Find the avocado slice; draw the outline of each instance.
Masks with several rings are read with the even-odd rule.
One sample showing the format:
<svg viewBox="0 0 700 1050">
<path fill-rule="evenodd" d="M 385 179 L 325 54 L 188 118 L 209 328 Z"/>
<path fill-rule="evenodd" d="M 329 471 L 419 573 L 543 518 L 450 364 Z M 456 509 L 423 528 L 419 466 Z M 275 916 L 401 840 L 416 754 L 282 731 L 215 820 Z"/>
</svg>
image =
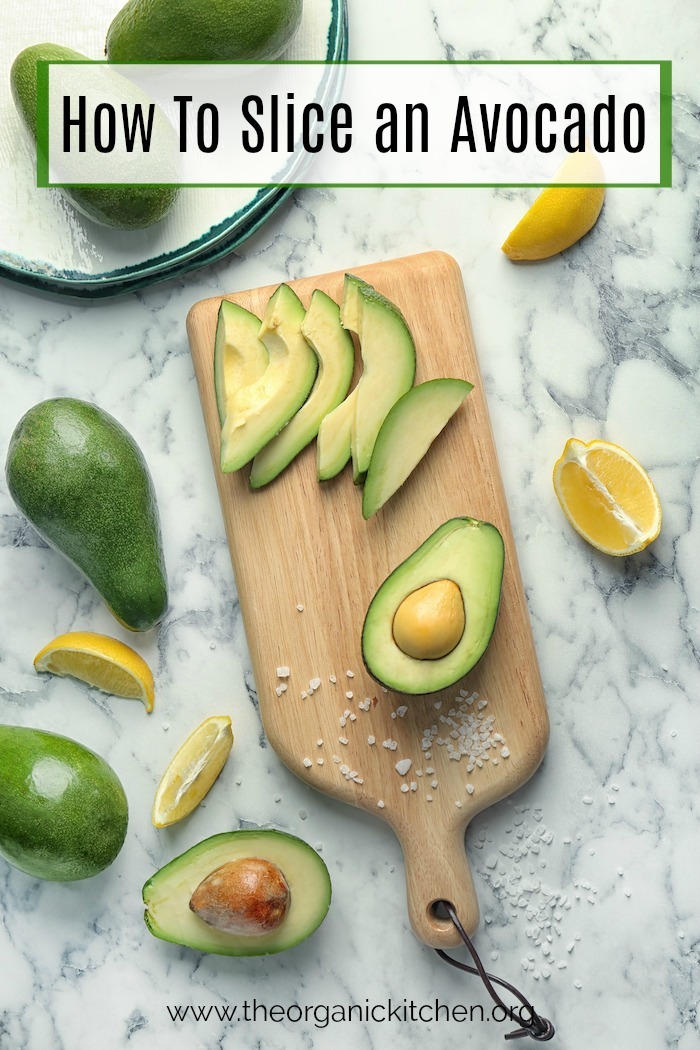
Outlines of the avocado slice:
<svg viewBox="0 0 700 1050">
<path fill-rule="evenodd" d="M 318 367 L 318 359 L 300 331 L 306 310 L 289 285 L 281 284 L 270 298 L 258 333 L 269 354 L 269 364 L 258 380 L 234 393 L 227 403 L 227 411 L 221 437 L 221 470 L 225 473 L 238 470 L 251 460 L 285 425 L 305 402 L 313 385 Z"/>
<path fill-rule="evenodd" d="M 350 273 L 346 273 L 344 277 L 343 294 L 340 310 L 340 318 L 342 326 L 346 329 L 359 335 L 362 304 L 360 292 L 362 288 L 373 290 L 369 283 Z"/>
<path fill-rule="evenodd" d="M 214 373 L 215 391 L 220 422 L 223 427 L 225 421 L 228 400 L 240 389 L 253 383 L 262 376 L 269 362 L 269 355 L 259 336 L 261 322 L 257 316 L 235 303 L 222 299 L 217 321 L 214 357 Z"/>
<path fill-rule="evenodd" d="M 269 483 L 315 438 L 324 417 L 341 403 L 348 391 L 354 367 L 354 346 L 351 335 L 340 324 L 338 305 L 327 295 L 317 288 L 313 293 L 309 307 L 301 325 L 302 334 L 313 349 L 318 359 L 319 367 L 314 386 L 307 400 L 284 428 L 255 456 L 250 477 L 250 487 L 257 489 Z"/>
<path fill-rule="evenodd" d="M 130 434 L 113 417 L 94 405 L 71 397 L 46 400 L 30 408 L 19 421 L 11 437 L 6 460 L 6 479 L 11 496 L 38 533 L 84 574 L 122 625 L 133 631 L 147 631 L 161 620 L 167 609 L 168 594 L 158 510 L 153 482 L 142 452 Z"/>
<path fill-rule="evenodd" d="M 343 402 L 325 416 L 320 425 L 317 441 L 317 480 L 323 481 L 332 479 L 340 473 L 351 457 L 351 437 L 357 397 L 356 386 Z M 345 273 L 343 294 L 340 306 L 340 320 L 342 327 L 351 332 L 359 333 L 361 303 L 360 287 L 372 288 L 369 284 L 353 274 Z"/>
<path fill-rule="evenodd" d="M 353 475 L 356 482 L 362 479 L 367 471 L 376 439 L 384 419 L 395 402 L 413 385 L 416 365 L 415 345 L 407 324 L 398 308 L 380 293 L 369 286 L 360 286 L 358 290 L 359 298 L 359 336 L 364 370 L 358 383 L 351 437 Z"/>
<path fill-rule="evenodd" d="M 320 426 L 317 441 L 317 481 L 329 480 L 339 474 L 351 458 L 351 442 L 352 424 L 356 407 L 357 387 L 355 387 L 345 400 L 323 419 Z"/>
<path fill-rule="evenodd" d="M 199 843 L 157 871 L 144 885 L 145 923 L 153 936 L 204 952 L 227 955 L 262 955 L 280 952 L 299 944 L 314 932 L 326 916 L 331 901 L 331 882 L 326 866 L 314 849 L 297 837 L 272 829 L 241 830 L 215 835 Z M 256 935 L 230 933 L 209 924 L 191 910 L 190 902 L 195 891 L 210 874 L 222 866 L 244 858 L 258 858 L 277 866 L 287 882 L 290 893 L 289 906 L 279 926 L 273 931 Z"/>
<path fill-rule="evenodd" d="M 426 694 L 450 687 L 472 669 L 486 650 L 495 626 L 500 600 L 504 561 L 504 544 L 498 529 L 492 524 L 467 517 L 452 518 L 438 528 L 422 545 L 394 570 L 379 588 L 369 606 L 362 631 L 362 654 L 368 670 L 379 682 L 392 689 L 409 694 Z M 457 586 L 463 608 L 462 633 L 448 652 L 436 658 L 417 658 L 400 647 L 395 636 L 395 618 L 406 599 L 432 584 L 438 583 Z M 435 627 L 440 630 L 441 605 L 437 601 Z M 417 625 L 430 637 L 432 624 Z"/>
<path fill-rule="evenodd" d="M 373 450 L 363 490 L 362 516 L 367 519 L 380 509 L 405 481 L 474 386 L 470 382 L 458 379 L 445 378 L 430 380 L 409 389 L 391 408 L 380 428 Z"/>
</svg>

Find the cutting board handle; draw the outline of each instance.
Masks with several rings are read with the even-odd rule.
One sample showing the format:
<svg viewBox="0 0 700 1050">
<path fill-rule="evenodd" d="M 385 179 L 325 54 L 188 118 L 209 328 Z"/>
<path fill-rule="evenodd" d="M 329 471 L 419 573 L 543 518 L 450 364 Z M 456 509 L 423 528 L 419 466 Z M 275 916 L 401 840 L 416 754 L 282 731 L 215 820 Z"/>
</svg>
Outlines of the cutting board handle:
<svg viewBox="0 0 700 1050">
<path fill-rule="evenodd" d="M 415 935 L 427 945 L 434 948 L 451 948 L 463 943 L 453 924 L 446 913 L 436 913 L 436 902 L 447 901 L 452 904 L 461 923 L 470 935 L 475 932 L 479 921 L 479 906 L 464 844 L 465 824 L 445 831 L 444 827 L 433 825 L 435 836 L 431 841 L 426 841 L 424 826 L 420 836 L 411 833 L 411 828 L 397 829 L 404 854 L 409 918 Z"/>
</svg>

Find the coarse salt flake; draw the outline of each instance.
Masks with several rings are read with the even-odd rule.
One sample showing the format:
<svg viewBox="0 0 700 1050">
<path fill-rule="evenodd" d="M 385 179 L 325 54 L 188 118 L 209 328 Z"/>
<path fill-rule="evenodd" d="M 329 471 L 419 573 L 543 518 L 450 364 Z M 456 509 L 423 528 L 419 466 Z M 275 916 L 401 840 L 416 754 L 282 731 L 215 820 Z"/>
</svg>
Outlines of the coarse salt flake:
<svg viewBox="0 0 700 1050">
<path fill-rule="evenodd" d="M 298 610 L 300 612 L 304 610 L 304 605 L 300 603 L 299 602 L 296 606 L 297 612 Z"/>
<path fill-rule="evenodd" d="M 405 783 L 404 782 L 401 786 L 401 791 L 404 793 L 408 793 L 409 789 L 409 785 Z"/>
<path fill-rule="evenodd" d="M 305 757 L 303 761 L 303 763 L 306 768 L 310 768 L 312 766 L 312 762 L 310 758 L 306 757 Z"/>
<path fill-rule="evenodd" d="M 281 666 L 276 669 L 277 677 L 282 678 L 288 678 L 290 675 L 290 668 L 287 666 Z"/>
<path fill-rule="evenodd" d="M 412 760 L 409 758 L 405 758 L 396 763 L 395 768 L 397 772 L 400 776 L 404 776 L 410 769 L 412 765 Z"/>
</svg>

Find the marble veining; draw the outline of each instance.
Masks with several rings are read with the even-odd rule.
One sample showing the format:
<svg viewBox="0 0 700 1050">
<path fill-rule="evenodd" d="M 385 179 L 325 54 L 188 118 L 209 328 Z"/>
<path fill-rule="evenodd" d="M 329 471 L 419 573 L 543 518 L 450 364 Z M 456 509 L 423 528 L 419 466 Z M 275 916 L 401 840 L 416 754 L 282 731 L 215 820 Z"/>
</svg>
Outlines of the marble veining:
<svg viewBox="0 0 700 1050">
<path fill-rule="evenodd" d="M 462 267 L 551 718 L 551 743 L 541 770 L 515 795 L 477 817 L 466 837 L 483 919 L 475 941 L 488 968 L 515 982 L 556 1025 L 558 1046 L 691 1050 L 700 1045 L 698 1021 L 700 926 L 697 889 L 699 772 L 700 492 L 698 165 L 698 49 L 684 0 L 665 6 L 588 0 L 574 8 L 542 0 L 477 7 L 453 3 L 349 0 L 351 56 L 367 58 L 671 58 L 675 65 L 673 190 L 610 190 L 595 230 L 563 257 L 516 268 L 498 247 L 533 195 L 525 190 L 308 190 L 296 193 L 259 232 L 225 261 L 116 302 L 76 304 L 0 284 L 0 449 L 23 411 L 42 398 L 67 394 L 95 401 L 126 425 L 147 455 L 161 509 L 172 606 L 159 631 L 129 639 L 150 662 L 157 679 L 156 711 L 32 672 L 32 657 L 54 634 L 74 628 L 121 633 L 93 590 L 31 531 L 0 484 L 0 721 L 71 734 L 104 755 L 126 783 L 131 823 L 125 848 L 111 869 L 82 884 L 37 883 L 0 860 L 0 1049 L 9 1050 L 276 1048 L 351 1046 L 355 1050 L 406 1050 L 424 1037 L 443 1047 L 498 1045 L 509 1026 L 484 1022 L 371 1021 L 269 1020 L 172 1018 L 177 1006 L 385 1004 L 408 1002 L 489 1007 L 480 983 L 449 968 L 413 937 L 407 922 L 400 848 L 388 827 L 311 790 L 283 767 L 264 738 L 184 326 L 187 309 L 201 297 L 434 248 L 451 252 Z M 321 850 L 335 884 L 332 911 L 314 937 L 287 955 L 244 960 L 205 956 L 154 940 L 143 927 L 140 887 L 156 868 L 200 839 L 221 830 L 271 824 L 301 836 Z M 633 452 L 652 473 L 665 511 L 662 534 L 650 549 L 628 561 L 613 561 L 589 549 L 565 523 L 551 489 L 551 467 L 570 435 L 613 439 Z M 149 824 L 153 790 L 171 753 L 204 716 L 230 712 L 237 736 L 230 762 L 198 813 L 161 833 Z"/>
</svg>

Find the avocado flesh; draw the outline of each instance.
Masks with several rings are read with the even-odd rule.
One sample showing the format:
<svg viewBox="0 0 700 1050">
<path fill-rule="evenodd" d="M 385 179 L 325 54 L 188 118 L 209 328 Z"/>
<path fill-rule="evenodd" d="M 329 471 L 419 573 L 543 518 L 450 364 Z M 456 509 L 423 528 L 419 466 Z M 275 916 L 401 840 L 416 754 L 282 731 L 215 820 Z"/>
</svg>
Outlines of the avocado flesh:
<svg viewBox="0 0 700 1050">
<path fill-rule="evenodd" d="M 383 582 L 370 603 L 362 631 L 362 652 L 366 666 L 375 679 L 389 688 L 408 694 L 425 694 L 451 687 L 472 669 L 486 650 L 495 626 L 500 600 L 504 561 L 504 544 L 498 529 L 493 524 L 466 517 L 451 519 L 440 527 Z M 396 611 L 407 596 L 430 583 L 445 579 L 453 581 L 460 589 L 466 616 L 465 631 L 453 650 L 439 659 L 416 659 L 401 651 L 393 637 L 392 627 Z"/>
<path fill-rule="evenodd" d="M 355 387 L 345 400 L 323 419 L 319 428 L 317 443 L 317 480 L 322 481 L 330 480 L 339 474 L 351 458 L 351 443 L 352 425 L 356 407 L 357 387 Z"/>
<path fill-rule="evenodd" d="M 78 211 L 103 226 L 125 230 L 146 228 L 163 219 L 171 209 L 178 194 L 178 187 L 155 185 L 130 186 L 126 185 L 63 188 L 62 192 Z M 86 56 L 69 48 L 49 43 L 44 43 L 25 48 L 14 60 L 10 74 L 11 89 L 16 108 L 28 132 L 36 141 L 37 65 L 38 60 L 85 62 Z M 134 99 L 138 90 L 128 81 L 110 70 L 110 85 L 123 83 L 126 97 Z M 159 119 L 166 120 L 164 115 L 158 107 L 156 112 Z M 142 93 L 138 92 L 139 99 L 143 101 Z"/>
<path fill-rule="evenodd" d="M 218 313 L 214 358 L 214 379 L 218 413 L 221 425 L 225 422 L 227 402 L 236 392 L 258 380 L 264 373 L 269 361 L 267 349 L 259 338 L 261 319 L 237 304 L 223 299 Z"/>
<path fill-rule="evenodd" d="M 275 59 L 287 48 L 299 27 L 302 15 L 302 0 L 207 0 L 201 3 L 190 0 L 129 0 L 116 15 L 108 29 L 105 48 L 108 59 L 115 63 L 121 62 L 252 61 L 269 61 Z"/>
<path fill-rule="evenodd" d="M 168 594 L 156 497 L 146 462 L 134 439 L 112 416 L 92 404 L 70 398 L 57 398 L 38 403 L 22 417 L 11 436 L 6 463 L 6 477 L 11 496 L 37 532 L 86 576 L 122 625 L 135 632 L 151 629 L 167 611 Z"/>
<path fill-rule="evenodd" d="M 258 333 L 269 354 L 269 364 L 260 379 L 236 392 L 227 403 L 227 411 L 221 437 L 221 470 L 226 473 L 238 470 L 251 460 L 282 428 L 305 402 L 313 385 L 318 367 L 317 357 L 302 335 L 301 327 L 305 314 L 303 305 L 289 286 L 282 284 L 270 298 Z"/>
<path fill-rule="evenodd" d="M 0 854 L 10 863 L 31 876 L 51 881 L 73 881 L 93 877 L 113 862 L 123 845 L 128 824 L 128 807 L 123 788 L 115 772 L 100 756 L 70 738 L 35 729 L 0 725 Z"/>
<path fill-rule="evenodd" d="M 373 290 L 370 284 L 350 273 L 346 273 L 344 277 L 343 294 L 340 309 L 340 318 L 342 326 L 346 329 L 359 335 L 362 303 L 360 292 L 362 288 Z"/>
<path fill-rule="evenodd" d="M 262 955 L 280 952 L 295 946 L 313 933 L 326 916 L 331 901 L 331 883 L 325 864 L 314 849 L 297 837 L 271 829 L 237 831 L 216 835 L 201 842 L 160 869 L 144 885 L 145 922 L 151 933 L 158 938 L 209 953 L 228 955 Z M 256 856 L 277 865 L 287 881 L 290 891 L 290 905 L 278 929 L 259 936 L 247 936 L 227 933 L 207 924 L 190 910 L 189 901 L 197 886 L 215 869 L 233 860 Z"/>
<path fill-rule="evenodd" d="M 362 516 L 367 519 L 377 512 L 403 484 L 426 453 L 434 440 L 447 424 L 472 389 L 472 383 L 457 379 L 434 379 L 412 387 L 393 405 L 382 424 L 374 446 L 363 490 Z"/>
<path fill-rule="evenodd" d="M 314 386 L 307 400 L 284 428 L 255 456 L 250 477 L 251 488 L 260 488 L 274 479 L 317 435 L 322 420 L 345 399 L 351 381 L 354 365 L 354 346 L 351 335 L 341 327 L 338 306 L 323 291 L 315 290 L 301 328 L 303 336 L 313 349 L 318 359 L 319 367 Z"/>
<path fill-rule="evenodd" d="M 353 475 L 356 482 L 362 479 L 367 472 L 376 439 L 382 424 L 392 406 L 414 383 L 416 359 L 414 342 L 404 318 L 395 305 L 371 287 L 364 286 L 359 289 L 361 303 L 359 319 L 359 336 L 362 355 L 363 369 L 357 388 L 357 396 L 351 436 Z"/>
</svg>

